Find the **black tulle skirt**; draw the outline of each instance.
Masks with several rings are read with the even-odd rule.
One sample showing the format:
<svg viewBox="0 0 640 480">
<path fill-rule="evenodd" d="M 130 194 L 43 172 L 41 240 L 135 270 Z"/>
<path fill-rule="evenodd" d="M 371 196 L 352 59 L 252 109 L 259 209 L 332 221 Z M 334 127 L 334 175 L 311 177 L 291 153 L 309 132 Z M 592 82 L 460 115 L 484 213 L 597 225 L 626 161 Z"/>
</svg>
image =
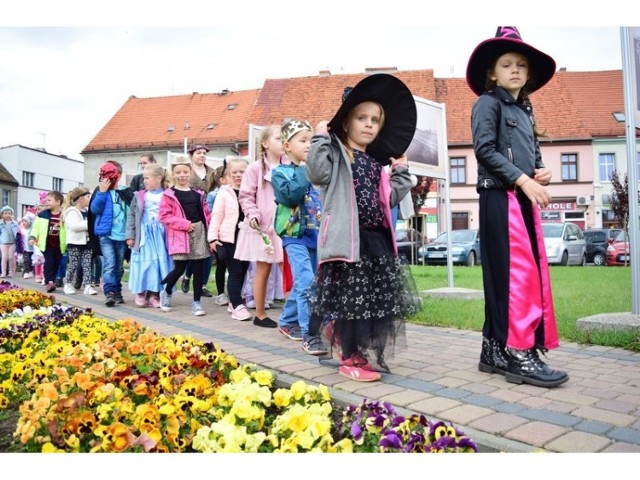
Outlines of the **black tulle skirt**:
<svg viewBox="0 0 640 480">
<path fill-rule="evenodd" d="M 309 298 L 312 321 L 320 324 L 320 332 L 336 354 L 346 358 L 357 352 L 373 358 L 386 370 L 383 358 L 392 356 L 395 347 L 405 347 L 404 321 L 406 317 L 416 313 L 421 304 L 409 266 L 394 253 L 391 235 L 387 229 L 370 229 L 360 228 L 360 261 L 355 263 L 343 262 L 327 262 L 320 265 Z"/>
</svg>

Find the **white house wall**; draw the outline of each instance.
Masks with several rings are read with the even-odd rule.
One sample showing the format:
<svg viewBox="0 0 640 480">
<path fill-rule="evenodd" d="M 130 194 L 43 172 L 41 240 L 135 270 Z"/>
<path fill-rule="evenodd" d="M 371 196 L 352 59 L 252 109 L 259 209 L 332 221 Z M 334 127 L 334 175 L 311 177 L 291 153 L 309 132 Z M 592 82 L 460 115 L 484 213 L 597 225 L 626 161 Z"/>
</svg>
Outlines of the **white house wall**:
<svg viewBox="0 0 640 480">
<path fill-rule="evenodd" d="M 62 178 L 62 193 L 66 195 L 72 189 L 83 184 L 84 174 L 84 164 L 82 160 L 77 160 L 51 154 L 19 145 L 0 148 L 0 159 L 5 167 L 19 183 L 17 194 L 17 211 L 20 215 L 27 206 L 36 205 L 39 201 L 39 193 L 53 190 L 53 178 Z M 23 186 L 23 172 L 34 172 L 34 182 L 33 187 Z"/>
</svg>

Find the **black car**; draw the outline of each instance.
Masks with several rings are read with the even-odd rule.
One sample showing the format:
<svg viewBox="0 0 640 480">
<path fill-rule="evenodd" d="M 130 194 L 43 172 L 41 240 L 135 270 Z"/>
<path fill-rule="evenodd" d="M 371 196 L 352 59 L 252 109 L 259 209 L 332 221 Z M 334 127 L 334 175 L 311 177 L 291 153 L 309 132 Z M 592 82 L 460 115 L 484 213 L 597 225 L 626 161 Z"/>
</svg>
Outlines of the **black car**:
<svg viewBox="0 0 640 480">
<path fill-rule="evenodd" d="M 606 254 L 608 245 L 613 242 L 613 241 L 622 230 L 620 229 L 589 229 L 583 232 L 586 243 L 586 259 L 588 263 L 593 263 L 597 266 L 604 266 L 606 263 Z"/>
</svg>

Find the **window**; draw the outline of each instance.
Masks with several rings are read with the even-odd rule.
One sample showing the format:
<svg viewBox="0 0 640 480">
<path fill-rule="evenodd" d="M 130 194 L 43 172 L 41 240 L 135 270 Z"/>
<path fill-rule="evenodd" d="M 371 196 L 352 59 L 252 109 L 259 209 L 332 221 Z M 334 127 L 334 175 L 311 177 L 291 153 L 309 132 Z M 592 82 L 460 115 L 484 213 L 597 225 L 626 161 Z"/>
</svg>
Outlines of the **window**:
<svg viewBox="0 0 640 480">
<path fill-rule="evenodd" d="M 61 192 L 63 191 L 63 179 L 55 177 L 53 177 L 52 186 L 52 190 L 58 191 Z"/>
<path fill-rule="evenodd" d="M 35 174 L 32 172 L 23 171 L 22 178 L 22 182 L 23 186 L 28 187 L 33 187 L 34 185 L 34 180 Z"/>
<path fill-rule="evenodd" d="M 457 158 L 450 158 L 450 172 L 451 184 L 466 184 L 466 159 L 463 157 L 459 157 Z"/>
<path fill-rule="evenodd" d="M 577 173 L 577 154 L 561 154 L 561 162 L 562 182 L 574 182 L 578 180 Z"/>
<path fill-rule="evenodd" d="M 599 156 L 599 180 L 602 182 L 610 182 L 610 180 L 615 168 L 615 154 L 611 153 L 600 153 Z"/>
<path fill-rule="evenodd" d="M 2 204 L 4 205 L 8 205 L 12 202 L 10 202 L 11 198 L 11 191 L 9 190 L 4 190 L 3 188 L 2 195 Z"/>
</svg>

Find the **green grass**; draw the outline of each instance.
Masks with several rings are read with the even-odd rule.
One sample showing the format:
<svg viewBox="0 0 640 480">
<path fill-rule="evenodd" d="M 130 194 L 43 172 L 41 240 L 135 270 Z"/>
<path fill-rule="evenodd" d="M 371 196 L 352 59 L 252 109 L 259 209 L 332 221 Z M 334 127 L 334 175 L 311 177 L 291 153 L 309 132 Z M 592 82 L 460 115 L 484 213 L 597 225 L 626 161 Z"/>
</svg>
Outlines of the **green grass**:
<svg viewBox="0 0 640 480">
<path fill-rule="evenodd" d="M 552 266 L 550 269 L 557 325 L 560 337 L 564 341 L 618 347 L 640 351 L 640 336 L 630 332 L 581 332 L 576 329 L 576 319 L 602 313 L 631 312 L 631 273 L 629 267 L 572 267 Z M 409 320 L 413 323 L 481 331 L 484 319 L 484 300 L 474 300 L 438 299 L 426 296 L 423 310 Z M 448 287 L 448 275 L 446 267 L 427 266 L 414 266 L 410 268 L 419 291 Z M 478 266 L 469 268 L 455 266 L 453 270 L 453 286 L 458 287 L 482 290 L 482 269 Z"/>
</svg>

